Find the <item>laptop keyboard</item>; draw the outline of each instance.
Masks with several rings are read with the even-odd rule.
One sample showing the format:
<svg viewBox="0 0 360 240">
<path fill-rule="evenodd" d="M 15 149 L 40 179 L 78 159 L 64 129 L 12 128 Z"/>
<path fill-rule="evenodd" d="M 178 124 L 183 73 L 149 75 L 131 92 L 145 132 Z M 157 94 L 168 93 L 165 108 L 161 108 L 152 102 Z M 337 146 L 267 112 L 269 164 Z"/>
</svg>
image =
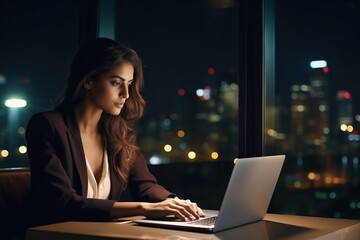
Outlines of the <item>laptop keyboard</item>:
<svg viewBox="0 0 360 240">
<path fill-rule="evenodd" d="M 198 225 L 207 226 L 214 225 L 217 219 L 217 216 L 212 217 L 206 218 L 200 220 L 196 220 L 189 223 L 189 224 L 194 225 Z"/>
</svg>

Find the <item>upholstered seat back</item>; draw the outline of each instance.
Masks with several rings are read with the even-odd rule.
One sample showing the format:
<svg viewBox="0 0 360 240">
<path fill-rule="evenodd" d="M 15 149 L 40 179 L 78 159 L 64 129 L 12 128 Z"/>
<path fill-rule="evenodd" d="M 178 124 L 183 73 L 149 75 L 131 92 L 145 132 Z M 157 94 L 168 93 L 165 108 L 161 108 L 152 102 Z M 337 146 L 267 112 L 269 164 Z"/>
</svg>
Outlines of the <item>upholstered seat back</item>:
<svg viewBox="0 0 360 240">
<path fill-rule="evenodd" d="M 15 209 L 24 204 L 24 201 L 27 197 L 30 191 L 30 170 L 22 170 L 16 169 L 18 170 L 0 170 L 0 208 L 2 213 L 4 210 Z"/>
<path fill-rule="evenodd" d="M 26 202 L 30 192 L 30 170 L 24 169 L 11 169 L 1 170 L 0 168 L 0 234 L 0 239 L 4 238 L 3 235 L 7 232 L 13 235 L 17 227 L 20 227 L 21 217 L 23 213 Z"/>
</svg>

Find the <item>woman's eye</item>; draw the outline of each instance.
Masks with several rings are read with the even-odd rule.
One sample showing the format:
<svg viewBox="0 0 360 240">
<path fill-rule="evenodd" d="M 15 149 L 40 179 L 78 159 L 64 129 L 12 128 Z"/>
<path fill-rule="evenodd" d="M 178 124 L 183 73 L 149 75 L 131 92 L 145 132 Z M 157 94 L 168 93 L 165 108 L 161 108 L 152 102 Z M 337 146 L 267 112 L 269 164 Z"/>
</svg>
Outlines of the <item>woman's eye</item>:
<svg viewBox="0 0 360 240">
<path fill-rule="evenodd" d="M 118 86 L 122 83 L 115 81 L 114 81 L 110 83 L 114 86 Z"/>
</svg>

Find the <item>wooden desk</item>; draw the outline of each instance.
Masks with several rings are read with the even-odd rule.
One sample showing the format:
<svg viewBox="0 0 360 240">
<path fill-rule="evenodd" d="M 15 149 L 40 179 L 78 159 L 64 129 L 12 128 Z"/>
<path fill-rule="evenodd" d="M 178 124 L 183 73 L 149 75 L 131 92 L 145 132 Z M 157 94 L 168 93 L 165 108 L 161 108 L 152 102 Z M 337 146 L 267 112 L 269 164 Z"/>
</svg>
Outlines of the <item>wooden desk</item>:
<svg viewBox="0 0 360 240">
<path fill-rule="evenodd" d="M 360 240 L 360 220 L 352 220 L 325 218 L 272 214 L 267 214 L 264 220 L 213 234 L 190 232 L 166 229 L 139 226 L 126 220 L 130 220 L 129 218 L 118 222 L 67 222 L 36 227 L 27 229 L 26 240 L 39 240 L 44 239 L 59 240 L 106 239 L 155 239 L 162 240 L 166 239 L 177 240 L 183 240 L 187 239 L 198 240 L 217 240 L 222 239 L 229 240 L 233 239 L 262 240 L 284 239 L 295 240 L 315 239 L 320 240 Z"/>
</svg>

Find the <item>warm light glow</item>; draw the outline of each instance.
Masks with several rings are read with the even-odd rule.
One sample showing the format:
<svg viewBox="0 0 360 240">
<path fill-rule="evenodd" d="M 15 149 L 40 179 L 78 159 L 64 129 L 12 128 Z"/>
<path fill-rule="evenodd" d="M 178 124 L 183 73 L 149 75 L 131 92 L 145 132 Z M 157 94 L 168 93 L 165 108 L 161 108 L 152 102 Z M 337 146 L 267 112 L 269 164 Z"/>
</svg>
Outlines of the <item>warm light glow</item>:
<svg viewBox="0 0 360 240">
<path fill-rule="evenodd" d="M 179 130 L 177 134 L 179 138 L 183 138 L 185 136 L 185 132 L 183 130 Z"/>
<path fill-rule="evenodd" d="M 318 174 L 314 172 L 309 172 L 307 176 L 308 179 L 314 181 L 312 180 L 319 181 L 321 178 L 320 174 Z"/>
<path fill-rule="evenodd" d="M 1 156 L 5 158 L 9 156 L 9 152 L 6 150 L 2 150 L 1 152 Z"/>
<path fill-rule="evenodd" d="M 212 152 L 211 154 L 211 158 L 215 160 L 218 159 L 219 156 L 217 152 Z"/>
<path fill-rule="evenodd" d="M 309 180 L 315 180 L 316 174 L 313 172 L 309 172 L 307 176 Z"/>
<path fill-rule="evenodd" d="M 268 135 L 273 136 L 275 135 L 276 131 L 272 129 L 268 129 L 267 132 Z"/>
<path fill-rule="evenodd" d="M 28 104 L 27 103 L 25 100 L 21 99 L 9 99 L 5 101 L 5 106 L 9 107 L 10 108 L 19 108 L 24 107 Z"/>
<path fill-rule="evenodd" d="M 235 165 L 236 163 L 238 159 L 239 158 L 235 158 L 233 161 Z"/>
<path fill-rule="evenodd" d="M 341 124 L 340 128 L 342 132 L 343 130 L 344 132 L 347 131 L 347 125 L 345 124 Z"/>
<path fill-rule="evenodd" d="M 347 128 L 348 133 L 349 132 L 353 132 L 354 129 L 352 125 L 348 125 Z"/>
<path fill-rule="evenodd" d="M 196 153 L 194 151 L 190 151 L 188 154 L 188 158 L 192 160 L 196 158 Z"/>
<path fill-rule="evenodd" d="M 294 105 L 296 106 L 292 106 L 292 111 L 297 112 L 304 112 L 305 110 L 305 106 L 303 105 Z"/>
<path fill-rule="evenodd" d="M 27 147 L 25 146 L 20 146 L 19 149 L 18 149 L 21 154 L 25 154 L 27 151 Z"/>
<path fill-rule="evenodd" d="M 164 147 L 165 152 L 171 152 L 172 148 L 173 147 L 169 144 L 166 144 Z"/>
<path fill-rule="evenodd" d="M 328 184 L 330 184 L 332 182 L 332 178 L 330 177 L 326 177 L 325 179 L 325 183 Z"/>
<path fill-rule="evenodd" d="M 340 178 L 336 177 L 333 178 L 333 183 L 335 184 L 339 184 L 340 182 Z"/>
<path fill-rule="evenodd" d="M 298 105 L 297 107 L 297 111 L 302 112 L 305 110 L 305 109 L 304 105 Z"/>
</svg>

